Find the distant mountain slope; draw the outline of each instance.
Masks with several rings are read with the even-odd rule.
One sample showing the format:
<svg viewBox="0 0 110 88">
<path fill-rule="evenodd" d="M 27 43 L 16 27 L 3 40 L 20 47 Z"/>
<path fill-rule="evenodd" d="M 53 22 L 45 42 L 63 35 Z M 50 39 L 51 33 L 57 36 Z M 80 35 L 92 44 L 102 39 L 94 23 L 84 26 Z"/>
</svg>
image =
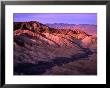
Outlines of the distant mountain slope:
<svg viewBox="0 0 110 88">
<path fill-rule="evenodd" d="M 69 24 L 59 23 L 55 23 L 53 24 L 45 24 L 48 26 L 52 28 L 59 29 L 69 29 L 73 30 L 76 29 L 80 29 L 80 30 L 85 32 L 89 34 L 93 34 L 97 32 L 97 26 L 95 25 L 90 24 L 92 25 L 89 24 L 77 24 L 79 25 L 73 24 Z"/>
</svg>

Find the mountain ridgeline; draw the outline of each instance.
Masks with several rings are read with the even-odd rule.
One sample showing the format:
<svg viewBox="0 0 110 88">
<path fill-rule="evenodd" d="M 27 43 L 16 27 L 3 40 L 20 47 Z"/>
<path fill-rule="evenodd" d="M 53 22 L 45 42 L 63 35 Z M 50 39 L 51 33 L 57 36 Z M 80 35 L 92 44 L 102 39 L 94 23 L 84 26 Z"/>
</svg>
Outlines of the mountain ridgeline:
<svg viewBox="0 0 110 88">
<path fill-rule="evenodd" d="M 86 30 L 84 31 L 78 28 L 71 29 L 59 27 L 59 29 L 57 25 L 57 28 L 53 26 L 52 27 L 46 24 L 43 24 L 39 22 L 33 21 L 29 21 L 31 22 L 14 22 L 14 74 L 28 74 L 32 75 L 41 74 L 60 74 L 54 70 L 61 68 L 62 64 L 66 65 L 72 62 L 79 60 L 83 58 L 89 58 L 89 56 L 95 53 L 96 53 L 97 46 L 97 39 L 96 32 L 93 33 L 95 34 L 90 34 L 86 33 Z M 96 71 L 92 71 L 91 73 L 87 73 L 90 74 L 96 74 Z M 78 74 L 84 74 L 84 71 L 83 73 L 79 72 Z M 56 68 L 54 67 L 58 65 L 59 67 Z M 72 74 L 76 74 L 75 72 L 72 72 Z M 62 74 L 65 74 L 65 72 L 62 72 Z M 95 28 L 94 30 L 96 30 Z M 90 25 L 89 26 L 90 28 Z M 67 72 L 68 74 L 68 71 Z"/>
</svg>

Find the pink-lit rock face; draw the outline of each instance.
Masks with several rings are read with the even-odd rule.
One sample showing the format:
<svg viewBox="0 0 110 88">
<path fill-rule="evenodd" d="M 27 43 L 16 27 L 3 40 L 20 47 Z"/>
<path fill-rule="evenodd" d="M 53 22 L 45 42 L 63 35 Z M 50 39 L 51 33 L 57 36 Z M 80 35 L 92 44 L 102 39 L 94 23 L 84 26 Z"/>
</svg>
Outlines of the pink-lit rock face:
<svg viewBox="0 0 110 88">
<path fill-rule="evenodd" d="M 31 74 L 29 75 L 35 74 L 76 74 L 76 73 L 80 74 L 96 74 L 96 60 L 97 40 L 96 31 L 93 35 L 87 33 L 81 29 L 58 29 L 52 28 L 48 26 L 38 22 L 30 21 L 32 22 L 14 22 L 14 58 L 15 74 Z M 78 72 L 76 68 L 72 65 L 75 70 L 68 68 L 68 66 L 71 65 L 67 63 L 74 62 L 78 67 L 77 63 L 80 63 L 76 61 L 79 60 L 83 58 L 85 59 L 85 58 L 89 60 L 88 58 L 90 58 L 93 57 L 94 62 L 93 63 L 89 62 L 94 69 L 89 73 L 89 72 L 86 73 L 86 71 L 82 73 Z M 86 64 L 87 64 L 86 60 L 84 60 L 84 67 L 81 68 L 81 70 L 87 68 Z M 64 68 L 68 70 L 67 71 L 66 73 L 64 72 L 58 72 L 59 70 L 57 69 L 62 69 L 63 71 Z M 26 64 L 26 66 L 31 64 L 30 68 L 29 66 L 29 69 L 26 68 L 23 67 L 25 67 L 24 64 Z M 24 70 L 21 70 L 22 65 Z M 33 70 L 32 71 L 31 67 L 32 65 Z M 64 66 L 63 68 L 62 67 L 62 65 Z M 53 68 L 50 70 L 48 69 Z M 71 72 L 72 73 L 67 73 L 69 72 Z M 95 56 L 92 56 L 93 54 Z M 80 62 L 83 63 L 83 61 Z M 60 64 L 61 66 L 58 65 Z M 19 67 L 20 65 L 21 67 Z M 56 69 L 56 73 L 55 71 Z M 91 57 L 88 57 L 89 56 Z M 57 67 L 54 67 L 55 66 Z"/>
</svg>

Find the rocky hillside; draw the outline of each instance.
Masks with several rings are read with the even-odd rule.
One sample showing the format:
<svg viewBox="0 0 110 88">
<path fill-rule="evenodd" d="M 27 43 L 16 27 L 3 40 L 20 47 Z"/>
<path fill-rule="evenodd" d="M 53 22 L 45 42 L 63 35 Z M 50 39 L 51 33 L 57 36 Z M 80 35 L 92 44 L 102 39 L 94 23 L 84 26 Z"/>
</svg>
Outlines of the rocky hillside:
<svg viewBox="0 0 110 88">
<path fill-rule="evenodd" d="M 70 24 L 60 23 L 55 23 L 51 24 L 45 24 L 52 28 L 61 29 L 69 29 L 73 30 L 76 29 L 80 29 L 80 30 L 92 35 L 97 33 L 97 26 L 92 24 L 76 24 L 78 25 L 74 24 Z"/>
<path fill-rule="evenodd" d="M 40 74 L 46 72 L 42 69 L 46 68 L 50 68 L 60 64 L 60 65 L 68 63 L 81 58 L 81 57 L 86 58 L 85 56 L 91 55 L 96 49 L 96 44 L 97 39 L 95 35 L 90 35 L 85 32 L 80 30 L 81 29 L 68 30 L 70 29 L 58 29 L 52 28 L 48 26 L 38 22 L 32 21 L 28 22 L 14 22 L 14 66 L 15 74 Z M 28 67 L 24 64 L 31 64 L 33 69 L 33 71 L 28 70 L 26 70 L 25 66 Z M 36 72 L 37 68 L 42 70 L 37 71 Z M 22 69 L 18 66 L 22 66 L 23 65 Z M 30 65 L 29 69 L 31 67 Z M 34 70 L 35 70 L 35 72 L 33 72 Z M 36 66 L 33 66 L 34 65 Z"/>
</svg>

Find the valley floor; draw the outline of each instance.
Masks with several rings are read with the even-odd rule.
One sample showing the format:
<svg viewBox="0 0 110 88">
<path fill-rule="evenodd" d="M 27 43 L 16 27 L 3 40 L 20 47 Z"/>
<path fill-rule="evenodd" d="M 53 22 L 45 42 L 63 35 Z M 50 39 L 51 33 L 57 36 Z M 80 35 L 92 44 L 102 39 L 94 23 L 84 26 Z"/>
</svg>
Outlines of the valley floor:
<svg viewBox="0 0 110 88">
<path fill-rule="evenodd" d="M 14 68 L 15 75 L 96 75 L 97 73 L 97 54 L 94 52 L 88 50 L 88 51 L 81 53 L 76 54 L 70 57 L 71 58 L 63 57 L 58 57 L 49 62 L 41 61 L 38 62 L 38 64 L 19 64 L 16 66 Z"/>
</svg>

